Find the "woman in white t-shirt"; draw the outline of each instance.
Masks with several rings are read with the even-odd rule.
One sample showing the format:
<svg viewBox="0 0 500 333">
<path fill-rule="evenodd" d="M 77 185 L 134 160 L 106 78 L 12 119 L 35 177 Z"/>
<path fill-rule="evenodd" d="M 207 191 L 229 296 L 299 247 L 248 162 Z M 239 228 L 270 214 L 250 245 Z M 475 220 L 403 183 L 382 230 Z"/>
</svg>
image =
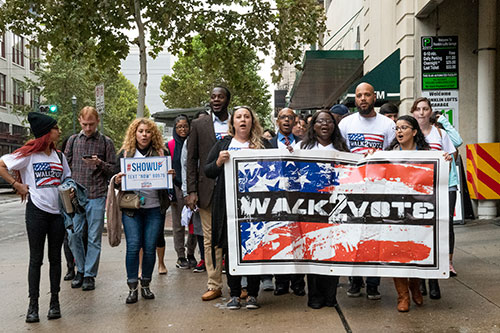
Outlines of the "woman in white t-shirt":
<svg viewBox="0 0 500 333">
<path fill-rule="evenodd" d="M 422 132 L 429 145 L 431 150 L 441 150 L 451 155 L 451 162 L 449 181 L 449 243 L 450 271 L 454 272 L 453 266 L 451 265 L 453 254 L 455 239 L 453 225 L 453 219 L 457 193 L 458 180 L 458 176 L 455 165 L 454 158 L 456 158 L 457 151 L 447 133 L 432 125 L 431 121 L 432 111 L 431 101 L 424 97 L 420 97 L 415 100 L 410 111 L 413 116 L 418 122 Z M 429 295 L 431 299 L 439 299 L 441 296 L 438 280 L 429 279 Z M 422 289 L 424 296 L 426 293 L 425 282 L 423 282 Z"/>
<path fill-rule="evenodd" d="M 10 183 L 24 201 L 27 197 L 26 213 L 25 215 L 30 254 L 28 277 L 30 301 L 26 318 L 27 323 L 39 322 L 38 305 L 40 279 L 44 248 L 46 237 L 48 240 L 48 251 L 51 300 L 47 319 L 56 319 L 61 317 L 58 295 L 60 290 L 61 272 L 61 250 L 65 233 L 63 218 L 59 209 L 58 187 L 64 179 L 72 175 L 64 154 L 57 152 L 55 147 L 61 133 L 57 125 L 57 121 L 51 117 L 40 113 L 32 112 L 27 115 L 35 139 L 29 141 L 22 147 L 10 154 L 4 155 L 0 160 L 0 176 Z M 21 179 L 16 179 L 9 174 L 7 170 L 16 170 Z"/>
<path fill-rule="evenodd" d="M 341 134 L 336 121 L 332 113 L 327 110 L 320 110 L 313 115 L 310 122 L 303 140 L 300 144 L 300 149 L 317 150 L 325 150 L 350 152 Z M 308 300 L 308 306 L 314 309 L 319 309 L 325 306 L 333 307 L 337 304 L 336 295 L 337 285 L 339 280 L 338 276 L 307 274 Z"/>
<path fill-rule="evenodd" d="M 241 281 L 241 276 L 232 275 L 228 267 L 229 260 L 228 256 L 227 225 L 227 214 L 226 209 L 224 163 L 229 162 L 230 151 L 234 151 L 244 149 L 256 149 L 271 148 L 270 144 L 267 140 L 262 138 L 262 129 L 257 118 L 251 108 L 246 106 L 236 107 L 229 121 L 229 126 L 228 135 L 215 144 L 208 155 L 204 171 L 207 177 L 216 179 L 216 183 L 213 194 L 212 205 L 212 247 L 222 249 L 226 254 L 226 274 L 230 291 L 230 300 L 227 304 L 227 308 L 233 310 L 240 309 Z M 255 309 L 259 308 L 257 298 L 260 285 L 260 276 L 256 275 L 250 275 L 247 277 L 248 283 L 248 296 L 246 302 L 246 309 Z"/>
</svg>

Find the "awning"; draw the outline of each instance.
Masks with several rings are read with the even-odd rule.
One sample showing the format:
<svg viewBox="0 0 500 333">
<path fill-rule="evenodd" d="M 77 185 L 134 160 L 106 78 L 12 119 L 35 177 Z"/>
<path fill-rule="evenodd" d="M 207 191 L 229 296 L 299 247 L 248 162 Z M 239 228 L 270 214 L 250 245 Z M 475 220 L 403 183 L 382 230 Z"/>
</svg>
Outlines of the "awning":
<svg viewBox="0 0 500 333">
<path fill-rule="evenodd" d="M 209 112 L 211 110 L 207 105 L 202 107 L 190 108 L 168 109 L 167 110 L 154 113 L 151 115 L 155 122 L 160 122 L 165 123 L 167 127 L 172 127 L 175 119 L 178 115 L 184 114 L 190 118 L 194 117 L 195 114 L 200 111 L 205 111 Z"/>
<path fill-rule="evenodd" d="M 370 83 L 373 86 L 376 93 L 376 106 L 379 106 L 389 101 L 400 101 L 400 50 L 397 49 L 377 66 L 369 72 L 352 84 L 340 101 L 348 106 L 354 106 L 355 89 L 358 84 L 362 82 Z"/>
<path fill-rule="evenodd" d="M 352 83 L 362 75 L 363 63 L 363 50 L 333 51 L 320 51 L 306 51 L 302 66 L 303 70 L 297 73 L 296 79 L 290 94 L 290 100 L 289 107 L 296 110 L 318 109 L 332 105 L 347 89 Z"/>
</svg>

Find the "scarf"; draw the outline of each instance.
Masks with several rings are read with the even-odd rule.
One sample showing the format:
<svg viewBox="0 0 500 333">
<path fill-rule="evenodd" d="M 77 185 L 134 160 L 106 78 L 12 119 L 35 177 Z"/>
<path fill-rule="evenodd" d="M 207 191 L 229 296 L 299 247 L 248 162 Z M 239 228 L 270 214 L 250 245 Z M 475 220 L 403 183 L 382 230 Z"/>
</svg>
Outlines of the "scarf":
<svg viewBox="0 0 500 333">
<path fill-rule="evenodd" d="M 174 183 L 178 188 L 182 187 L 182 180 L 181 157 L 182 149 L 185 141 L 187 137 L 183 138 L 178 135 L 174 129 L 173 136 L 175 144 L 175 145 L 172 157 L 172 161 L 173 169 L 175 170 L 175 174 Z"/>
</svg>

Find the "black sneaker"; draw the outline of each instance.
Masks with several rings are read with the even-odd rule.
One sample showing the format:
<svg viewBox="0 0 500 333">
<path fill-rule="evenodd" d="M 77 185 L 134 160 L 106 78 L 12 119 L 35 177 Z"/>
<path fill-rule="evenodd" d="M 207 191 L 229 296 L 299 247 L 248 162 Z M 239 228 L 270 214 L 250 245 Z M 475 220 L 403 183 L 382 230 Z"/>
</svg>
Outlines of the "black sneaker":
<svg viewBox="0 0 500 333">
<path fill-rule="evenodd" d="M 361 296 L 361 284 L 358 283 L 353 281 L 350 286 L 350 287 L 347 292 L 347 295 L 350 297 L 357 297 Z"/>
<path fill-rule="evenodd" d="M 240 299 L 237 297 L 231 297 L 230 301 L 226 304 L 226 307 L 231 310 L 236 310 L 241 308 Z"/>
<path fill-rule="evenodd" d="M 82 286 L 84 278 L 84 274 L 78 271 L 71 283 L 71 287 L 74 288 L 79 288 Z"/>
<path fill-rule="evenodd" d="M 95 282 L 94 277 L 84 277 L 83 283 L 82 286 L 82 290 L 87 291 L 94 290 L 95 288 Z"/>
<path fill-rule="evenodd" d="M 377 286 L 373 286 L 367 285 L 367 298 L 370 300 L 380 300 L 381 298 L 381 296 L 378 290 L 378 288 Z"/>
<path fill-rule="evenodd" d="M 195 268 L 197 265 L 198 264 L 197 261 L 194 256 L 191 255 L 191 256 L 188 255 L 187 259 L 189 266 L 189 268 Z"/>
<path fill-rule="evenodd" d="M 176 263 L 176 267 L 182 269 L 189 269 L 190 267 L 189 263 L 186 258 L 183 257 L 179 257 Z"/>
<path fill-rule="evenodd" d="M 249 309 L 256 309 L 260 308 L 260 306 L 257 302 L 257 301 L 256 297 L 252 296 L 248 296 L 246 302 L 246 308 Z"/>
</svg>

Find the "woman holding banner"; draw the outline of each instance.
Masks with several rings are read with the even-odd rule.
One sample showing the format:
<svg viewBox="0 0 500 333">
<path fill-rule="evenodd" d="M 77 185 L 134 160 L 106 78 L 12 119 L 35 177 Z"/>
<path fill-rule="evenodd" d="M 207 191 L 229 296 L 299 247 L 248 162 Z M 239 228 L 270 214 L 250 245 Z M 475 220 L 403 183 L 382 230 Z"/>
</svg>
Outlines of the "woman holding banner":
<svg viewBox="0 0 500 333">
<path fill-rule="evenodd" d="M 154 295 L 149 288 L 155 263 L 156 246 L 158 236 L 164 224 L 165 213 L 170 204 L 167 190 L 143 190 L 135 192 L 140 200 L 140 209 L 122 208 L 122 220 L 127 245 L 126 254 L 127 283 L 129 287 L 129 294 L 126 300 L 127 304 L 136 303 L 138 299 L 139 254 L 142 247 L 143 251 L 141 285 L 141 296 L 146 299 L 155 299 Z M 134 120 L 129 127 L 119 154 L 117 165 L 120 165 L 120 158 L 127 157 L 140 158 L 170 155 L 165 148 L 161 133 L 155 123 L 149 119 L 141 118 Z M 123 170 L 113 177 L 115 185 L 120 185 L 124 174 Z"/>
<path fill-rule="evenodd" d="M 452 141 L 445 131 L 439 129 L 431 124 L 432 109 L 430 101 L 424 97 L 420 97 L 415 100 L 410 111 L 417 121 L 426 140 L 430 147 L 430 150 L 442 150 L 449 154 L 452 163 L 450 168 L 449 181 L 449 245 L 450 267 L 450 272 L 454 272 L 453 266 L 451 265 L 452 261 L 455 239 L 453 225 L 453 219 L 457 193 L 458 187 L 458 174 L 456 170 L 455 160 L 457 153 Z M 429 279 L 429 295 L 431 299 L 439 299 L 441 296 L 438 280 L 434 279 Z M 425 282 L 422 285 L 423 294 L 426 294 Z"/>
<path fill-rule="evenodd" d="M 339 151 L 350 152 L 341 134 L 336 121 L 332 113 L 327 110 L 320 110 L 313 115 L 309 124 L 304 138 L 300 145 L 301 149 L 325 151 Z M 337 304 L 336 295 L 339 276 L 329 276 L 313 274 L 307 274 L 308 296 L 308 306 L 314 309 L 319 309 L 325 306 L 333 307 Z"/>
<path fill-rule="evenodd" d="M 241 276 L 231 275 L 228 265 L 229 261 L 227 247 L 228 249 L 227 234 L 227 214 L 226 209 L 224 163 L 229 162 L 230 151 L 245 149 L 255 149 L 270 148 L 271 146 L 268 141 L 262 138 L 262 129 L 257 118 L 251 108 L 246 106 L 236 107 L 229 121 L 229 126 L 228 135 L 214 145 L 207 158 L 207 162 L 204 169 L 206 176 L 217 180 L 214 192 L 212 211 L 212 247 L 218 247 L 223 249 L 226 253 L 226 268 L 228 284 L 230 288 L 230 300 L 227 304 L 228 308 L 233 310 L 241 308 L 239 297 L 241 293 Z M 246 309 L 256 309 L 260 307 L 257 302 L 257 298 L 260 285 L 260 276 L 248 276 L 248 296 L 246 300 Z"/>
<path fill-rule="evenodd" d="M 417 121 L 413 116 L 404 115 L 399 117 L 396 123 L 396 137 L 387 150 L 430 150 L 430 146 L 426 141 Z M 397 308 L 399 312 L 408 312 L 410 304 L 410 291 L 413 301 L 418 305 L 423 305 L 423 298 L 420 289 L 420 279 L 416 278 L 393 278 L 395 287 L 398 294 L 398 303 Z"/>
</svg>

